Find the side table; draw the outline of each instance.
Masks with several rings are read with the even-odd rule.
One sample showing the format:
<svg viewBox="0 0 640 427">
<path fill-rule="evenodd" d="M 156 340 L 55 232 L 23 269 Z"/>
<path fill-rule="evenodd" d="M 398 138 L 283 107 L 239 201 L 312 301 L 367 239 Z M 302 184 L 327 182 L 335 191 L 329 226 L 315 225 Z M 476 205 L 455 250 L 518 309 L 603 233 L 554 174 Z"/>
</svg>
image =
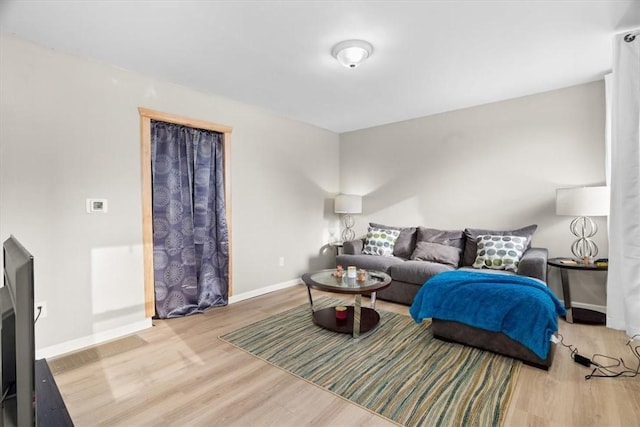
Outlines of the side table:
<svg viewBox="0 0 640 427">
<path fill-rule="evenodd" d="M 576 308 L 572 307 L 569 277 L 568 270 L 595 271 L 608 271 L 608 265 L 601 266 L 593 264 L 585 264 L 569 258 L 552 258 L 548 260 L 548 265 L 560 269 L 564 303 L 565 308 L 567 312 L 566 321 L 570 323 L 599 324 L 606 324 L 606 314 L 599 312 L 581 308 Z"/>
</svg>

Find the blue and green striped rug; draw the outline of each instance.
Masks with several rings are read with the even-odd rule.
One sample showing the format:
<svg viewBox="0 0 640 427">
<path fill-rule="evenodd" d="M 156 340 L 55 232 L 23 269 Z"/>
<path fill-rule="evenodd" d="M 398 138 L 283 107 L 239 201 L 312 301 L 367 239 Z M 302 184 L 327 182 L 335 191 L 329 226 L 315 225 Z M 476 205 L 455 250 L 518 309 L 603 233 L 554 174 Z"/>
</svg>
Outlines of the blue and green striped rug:
<svg viewBox="0 0 640 427">
<path fill-rule="evenodd" d="M 408 426 L 499 426 L 503 420 L 521 365 L 519 361 L 466 346 L 444 342 L 433 338 L 428 321 L 418 325 L 408 316 L 381 311 L 381 323 L 372 332 L 358 340 L 353 340 L 349 335 L 335 333 L 321 328 L 312 323 L 309 305 L 303 305 L 224 335 L 221 339 L 284 370 L 349 400 L 397 423 Z M 325 298 L 317 306 L 335 305 L 338 301 Z"/>
</svg>

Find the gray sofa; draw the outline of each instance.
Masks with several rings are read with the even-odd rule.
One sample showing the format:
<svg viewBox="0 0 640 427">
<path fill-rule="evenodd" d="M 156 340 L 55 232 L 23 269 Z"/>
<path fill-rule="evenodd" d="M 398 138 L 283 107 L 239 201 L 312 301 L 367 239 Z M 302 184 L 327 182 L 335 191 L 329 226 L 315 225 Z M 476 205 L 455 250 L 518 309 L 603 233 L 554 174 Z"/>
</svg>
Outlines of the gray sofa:
<svg viewBox="0 0 640 427">
<path fill-rule="evenodd" d="M 547 263 L 548 253 L 546 248 L 531 248 L 531 239 L 537 227 L 533 225 L 514 230 L 488 230 L 484 229 L 440 230 L 423 227 L 395 227 L 372 223 L 369 227 L 400 231 L 395 243 L 392 256 L 385 256 L 364 254 L 365 238 L 344 242 L 343 253 L 337 256 L 336 264 L 344 267 L 352 265 L 363 269 L 383 271 L 391 276 L 392 281 L 389 287 L 377 293 L 377 298 L 410 305 L 419 289 L 429 278 L 440 272 L 458 269 L 471 269 L 492 274 L 517 274 L 537 278 L 546 283 Z M 479 270 L 472 267 L 476 259 L 478 235 L 517 236 L 526 238 L 526 248 L 517 266 L 517 272 L 513 272 L 483 268 Z"/>
</svg>

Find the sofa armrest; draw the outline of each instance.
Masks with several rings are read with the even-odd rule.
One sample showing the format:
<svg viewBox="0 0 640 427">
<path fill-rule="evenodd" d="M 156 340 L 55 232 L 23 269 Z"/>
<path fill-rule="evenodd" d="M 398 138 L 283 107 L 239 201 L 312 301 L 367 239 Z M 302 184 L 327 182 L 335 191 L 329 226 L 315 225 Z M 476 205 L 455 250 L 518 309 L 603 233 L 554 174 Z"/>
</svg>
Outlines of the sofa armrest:
<svg viewBox="0 0 640 427">
<path fill-rule="evenodd" d="M 364 239 L 355 239 L 357 240 L 345 241 L 343 244 L 343 254 L 357 255 L 361 254 L 364 247 Z"/>
<path fill-rule="evenodd" d="M 545 248 L 535 248 L 531 247 L 525 251 L 520 261 L 518 268 L 518 275 L 522 275 L 539 279 L 546 283 L 547 281 L 547 268 L 548 250 Z"/>
</svg>

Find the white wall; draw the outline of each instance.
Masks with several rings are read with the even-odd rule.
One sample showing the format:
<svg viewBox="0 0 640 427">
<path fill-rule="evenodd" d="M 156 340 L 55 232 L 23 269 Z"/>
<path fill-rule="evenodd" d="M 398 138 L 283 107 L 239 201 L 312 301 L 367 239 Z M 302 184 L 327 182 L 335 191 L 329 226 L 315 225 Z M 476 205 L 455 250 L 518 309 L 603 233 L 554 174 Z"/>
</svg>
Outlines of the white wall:
<svg viewBox="0 0 640 427">
<path fill-rule="evenodd" d="M 232 126 L 231 169 L 233 267 L 233 288 L 236 295 L 294 280 L 311 268 L 323 268 L 334 262 L 330 252 L 321 249 L 328 241 L 328 229 L 338 227 L 330 201 L 338 189 L 338 135 L 248 106 L 103 64 L 43 48 L 7 35 L 0 35 L 0 239 L 13 234 L 35 255 L 36 301 L 47 301 L 48 316 L 36 324 L 36 345 L 46 356 L 149 325 L 144 319 L 141 240 L 140 131 L 138 106 Z M 108 214 L 86 214 L 85 198 L 108 198 Z M 279 257 L 285 258 L 285 266 L 279 267 Z"/>
<path fill-rule="evenodd" d="M 325 247 L 331 229 L 338 228 L 331 198 L 338 192 L 364 194 L 364 215 L 357 217 L 356 231 L 363 235 L 368 220 L 398 225 L 422 225 L 440 228 L 508 228 L 538 223 L 533 245 L 548 247 L 552 256 L 568 255 L 572 237 L 568 229 L 570 218 L 554 215 L 555 188 L 604 183 L 604 90 L 601 82 L 339 135 L 244 105 L 106 65 L 51 50 L 5 35 L 0 35 L 0 239 L 14 233 L 36 256 L 36 300 L 48 302 L 48 316 L 36 325 L 37 347 L 49 355 L 147 326 L 143 309 L 139 127 L 139 106 L 232 126 L 231 161 L 232 221 L 234 295 L 250 295 L 297 279 L 303 272 L 332 265 L 334 252 Z M 574 279 L 574 301 L 604 306 L 604 277 L 587 276 Z M 87 197 L 108 198 L 109 214 L 86 214 L 84 208 Z M 603 257 L 607 255 L 606 224 L 598 218 L 601 230 L 596 239 Z M 551 287 L 558 290 L 558 274 L 551 272 Z M 286 259 L 283 268 L 278 265 L 279 257 Z"/>
<path fill-rule="evenodd" d="M 343 134 L 340 138 L 341 192 L 364 195 L 362 216 L 357 218 L 356 232 L 363 236 L 369 221 L 393 225 L 419 225 L 444 229 L 484 228 L 511 229 L 536 223 L 539 227 L 533 239 L 534 246 L 548 247 L 551 256 L 571 256 L 570 246 L 574 238 L 569 229 L 570 217 L 555 216 L 555 191 L 558 187 L 601 185 L 605 182 L 605 152 L 604 133 L 605 111 L 603 80 L 583 85 Z M 587 274 L 579 272 L 571 274 L 574 302 L 605 306 L 604 273 Z M 597 218 L 600 230 L 595 239 L 600 249 L 600 256 L 607 256 L 607 235 L 605 218 Z M 559 273 L 551 271 L 550 284 L 560 297 Z"/>
</svg>

